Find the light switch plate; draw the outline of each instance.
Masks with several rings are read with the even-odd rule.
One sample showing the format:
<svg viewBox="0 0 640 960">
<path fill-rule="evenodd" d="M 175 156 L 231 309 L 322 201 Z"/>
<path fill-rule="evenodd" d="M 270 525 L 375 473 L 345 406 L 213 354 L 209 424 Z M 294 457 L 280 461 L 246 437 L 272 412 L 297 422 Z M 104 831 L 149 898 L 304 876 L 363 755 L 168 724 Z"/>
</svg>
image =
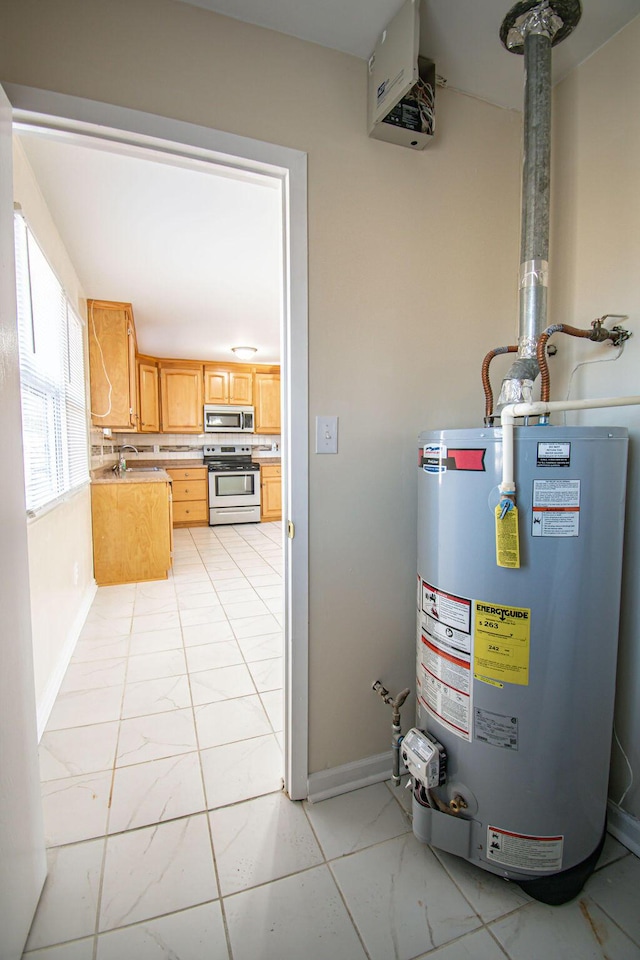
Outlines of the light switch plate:
<svg viewBox="0 0 640 960">
<path fill-rule="evenodd" d="M 338 450 L 338 416 L 316 416 L 316 453 L 321 454 L 337 454 Z"/>
</svg>

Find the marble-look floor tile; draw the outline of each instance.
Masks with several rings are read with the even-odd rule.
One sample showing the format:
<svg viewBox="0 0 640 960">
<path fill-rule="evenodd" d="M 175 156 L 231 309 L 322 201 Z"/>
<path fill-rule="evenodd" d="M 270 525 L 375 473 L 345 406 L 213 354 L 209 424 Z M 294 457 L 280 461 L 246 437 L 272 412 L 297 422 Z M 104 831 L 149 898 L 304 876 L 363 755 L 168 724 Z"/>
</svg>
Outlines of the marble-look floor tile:
<svg viewBox="0 0 640 960">
<path fill-rule="evenodd" d="M 248 666 L 254 681 L 257 691 L 261 693 L 268 691 L 282 689 L 284 678 L 282 657 L 277 657 L 273 658 L 249 662 Z"/>
<path fill-rule="evenodd" d="M 640 916 L 638 892 L 640 888 L 640 859 L 635 856 L 628 856 L 603 868 L 595 873 L 586 884 L 585 891 L 638 945 L 640 956 Z"/>
<path fill-rule="evenodd" d="M 32 950 L 93 934 L 95 929 L 100 880 L 105 841 L 100 839 L 58 848 L 50 849 L 47 853 L 48 874 L 27 942 L 27 949 Z"/>
<path fill-rule="evenodd" d="M 139 615 L 134 614 L 132 622 L 132 632 L 139 633 L 146 632 L 157 629 L 160 630 L 179 627 L 180 623 L 177 609 L 164 613 L 159 613 Z"/>
<path fill-rule="evenodd" d="M 266 575 L 252 575 L 248 576 L 249 581 L 256 590 L 260 587 L 271 586 L 277 586 L 281 588 L 283 587 L 282 577 L 276 573 L 273 572 Z"/>
<path fill-rule="evenodd" d="M 159 713 L 169 712 L 178 709 L 185 709 L 191 706 L 189 680 L 186 676 L 174 676 L 129 683 L 125 684 L 122 715 L 125 719 Z"/>
<path fill-rule="evenodd" d="M 596 866 L 596 870 L 599 870 L 611 863 L 623 858 L 629 854 L 629 850 L 621 843 L 614 838 L 611 834 L 606 833 L 604 848 Z"/>
<path fill-rule="evenodd" d="M 197 749 L 192 709 L 182 709 L 169 712 L 122 720 L 117 754 L 117 766 L 124 766 L 191 752 Z"/>
<path fill-rule="evenodd" d="M 328 860 L 360 850 L 366 847 L 407 833 L 410 829 L 408 819 L 382 782 L 316 803 L 306 803 L 306 810 L 316 834 Z"/>
<path fill-rule="evenodd" d="M 275 733 L 281 732 L 283 728 L 284 713 L 283 700 L 283 694 L 282 690 L 274 690 L 261 693 L 260 698 L 272 727 Z"/>
<path fill-rule="evenodd" d="M 481 929 L 467 935 L 460 939 L 421 956 L 416 960 L 508 960 L 507 955 L 503 952 L 487 930 Z"/>
<path fill-rule="evenodd" d="M 201 581 L 194 583 L 177 584 L 175 590 L 179 603 L 186 597 L 197 595 L 208 595 L 211 599 L 211 605 L 217 603 L 216 594 L 214 587 L 210 582 Z"/>
<path fill-rule="evenodd" d="M 131 630 L 132 618 L 128 617 L 115 618 L 111 617 L 106 620 L 100 619 L 92 620 L 86 622 L 81 631 L 79 638 L 80 642 L 92 640 L 105 640 L 110 641 L 117 638 L 128 636 Z"/>
<path fill-rule="evenodd" d="M 218 895 L 206 815 L 202 814 L 108 837 L 107 845 L 99 926 L 100 932 L 179 910 L 216 899 Z"/>
<path fill-rule="evenodd" d="M 192 673 L 190 677 L 191 693 L 194 706 L 251 695 L 255 693 L 255 688 L 249 671 L 244 664 Z"/>
<path fill-rule="evenodd" d="M 247 584 L 246 588 L 235 589 L 227 588 L 221 589 L 217 591 L 220 603 L 227 605 L 251 602 L 254 602 L 260 599 L 257 593 Z"/>
<path fill-rule="evenodd" d="M 129 652 L 131 656 L 160 652 L 182 648 L 182 633 L 181 629 L 176 627 L 163 630 L 157 630 L 140 633 L 131 634 Z"/>
<path fill-rule="evenodd" d="M 234 635 L 229 623 L 225 617 L 223 607 L 205 609 L 210 610 L 216 615 L 211 619 L 207 618 L 203 623 L 183 625 L 183 635 L 185 648 L 211 643 L 234 640 Z"/>
<path fill-rule="evenodd" d="M 107 770 L 113 768 L 119 725 L 117 721 L 45 732 L 42 737 L 39 747 L 40 776 L 42 782 L 67 777 L 78 776 Z"/>
<path fill-rule="evenodd" d="M 109 827 L 109 833 L 114 833 L 190 815 L 205 810 L 205 805 L 200 763 L 196 752 L 119 768 L 115 772 Z"/>
<path fill-rule="evenodd" d="M 65 674 L 60 690 L 62 694 L 78 691 L 93 690 L 98 688 L 115 686 L 124 682 L 126 670 L 126 658 L 116 658 L 118 659 L 96 660 L 85 662 L 71 662 Z"/>
<path fill-rule="evenodd" d="M 65 943 L 23 954 L 24 960 L 93 960 L 94 950 L 94 937 L 78 940 L 69 943 Z"/>
<path fill-rule="evenodd" d="M 257 594 L 264 600 L 279 598 L 283 595 L 283 590 L 281 585 L 274 585 L 268 586 L 257 587 L 256 590 Z"/>
<path fill-rule="evenodd" d="M 106 834 L 108 808 L 113 770 L 103 772 L 54 780 L 42 784 L 42 799 L 46 844 L 51 847 L 99 837 Z"/>
<path fill-rule="evenodd" d="M 99 935 L 98 942 L 97 960 L 168 960 L 229 960 L 222 914 L 219 902 L 202 904 L 202 905 Z"/>
<path fill-rule="evenodd" d="M 209 813 L 221 892 L 223 896 L 286 876 L 319 864 L 324 860 L 300 803 L 289 800 L 281 791 Z"/>
<path fill-rule="evenodd" d="M 75 663 L 126 657 L 129 651 L 129 635 L 124 637 L 110 638 L 105 638 L 101 640 L 79 640 L 75 647 L 71 663 Z"/>
<path fill-rule="evenodd" d="M 178 608 L 178 603 L 174 589 L 171 594 L 161 597 L 153 597 L 137 596 L 134 609 L 134 618 L 138 620 L 141 616 L 174 613 Z"/>
<path fill-rule="evenodd" d="M 451 877 L 484 921 L 489 922 L 509 913 L 526 903 L 530 903 L 531 899 L 517 884 L 490 873 L 460 858 L 434 848 L 435 854 Z"/>
<path fill-rule="evenodd" d="M 244 663 L 242 654 L 238 645 L 235 641 L 217 641 L 185 648 L 188 667 L 190 676 L 199 671 L 203 671 L 240 664 Z"/>
<path fill-rule="evenodd" d="M 232 628 L 237 639 L 260 637 L 276 633 L 279 631 L 279 625 L 272 615 L 268 614 L 266 615 L 252 616 L 231 621 Z"/>
<path fill-rule="evenodd" d="M 202 607 L 180 610 L 180 618 L 184 634 L 187 628 L 199 626 L 205 624 L 226 623 L 226 616 L 221 605 L 217 603 Z M 232 637 L 232 632 L 229 632 L 228 636 Z M 187 644 L 187 638 L 183 641 Z"/>
<path fill-rule="evenodd" d="M 274 734 L 268 735 L 200 751 L 208 810 L 282 790 L 283 761 L 281 752 Z"/>
<path fill-rule="evenodd" d="M 135 598 L 137 602 L 142 599 L 159 599 L 161 600 L 175 598 L 175 589 L 172 583 L 168 580 L 160 581 L 140 582 L 136 584 Z"/>
<path fill-rule="evenodd" d="M 99 620 L 124 619 L 129 619 L 133 616 L 134 604 L 133 599 L 127 600 L 119 600 L 115 599 L 96 604 L 95 601 L 87 616 L 87 623 Z"/>
<path fill-rule="evenodd" d="M 458 890 L 428 847 L 419 843 L 411 833 L 333 861 L 331 867 L 349 910 L 363 939 L 371 960 L 386 960 L 390 957 L 407 960 L 456 938 L 480 926 L 480 921 L 475 912 Z"/>
<path fill-rule="evenodd" d="M 412 790 L 408 776 L 403 776 L 400 783 L 397 787 L 392 780 L 384 781 L 391 794 L 405 811 L 407 814 L 412 815 Z"/>
<path fill-rule="evenodd" d="M 219 597 L 221 591 L 232 591 L 250 589 L 251 585 L 247 579 L 241 576 L 220 579 L 215 577 L 211 580 L 216 590 Z"/>
<path fill-rule="evenodd" d="M 184 611 L 213 607 L 218 600 L 214 600 L 215 593 L 201 593 L 199 594 L 181 595 L 179 598 L 179 608 L 181 613 Z"/>
<path fill-rule="evenodd" d="M 263 736 L 271 732 L 271 726 L 258 696 L 254 695 L 213 703 L 208 703 L 194 708 L 195 720 L 200 748 L 204 749 L 250 738 Z"/>
<path fill-rule="evenodd" d="M 117 686 L 94 690 L 78 691 L 65 694 L 59 694 L 52 710 L 46 731 L 95 724 L 119 719 L 123 693 L 124 683 Z"/>
<path fill-rule="evenodd" d="M 293 876 L 231 896 L 225 900 L 225 908 L 234 960 L 274 960 L 278 958 L 307 958 L 315 960 L 365 960 L 365 954 L 327 867 L 323 865 Z M 255 917 L 268 918 L 268 922 L 256 923 Z"/>
<path fill-rule="evenodd" d="M 127 673 L 127 682 L 132 683 L 144 680 L 156 679 L 164 677 L 173 677 L 186 674 L 186 665 L 183 648 L 157 652 L 130 656 Z"/>
<path fill-rule="evenodd" d="M 253 601 L 245 601 L 238 603 L 228 603 L 222 602 L 226 614 L 230 621 L 237 621 L 239 617 L 245 619 L 247 618 L 265 615 L 269 613 L 267 606 L 263 601 L 258 598 Z"/>
<path fill-rule="evenodd" d="M 591 898 L 583 894 L 580 898 L 561 906 L 550 906 L 540 903 L 528 904 L 507 917 L 492 924 L 490 929 L 512 960 L 565 960 L 569 957 L 584 960 L 638 960 L 640 949 L 600 908 Z"/>
<path fill-rule="evenodd" d="M 93 602 L 93 606 L 112 602 L 115 600 L 134 600 L 136 591 L 136 583 L 127 584 L 98 587 Z"/>
<path fill-rule="evenodd" d="M 262 636 L 241 638 L 238 642 L 244 658 L 247 663 L 252 663 L 258 660 L 270 659 L 275 657 L 282 656 L 284 643 L 282 631 Z"/>
</svg>

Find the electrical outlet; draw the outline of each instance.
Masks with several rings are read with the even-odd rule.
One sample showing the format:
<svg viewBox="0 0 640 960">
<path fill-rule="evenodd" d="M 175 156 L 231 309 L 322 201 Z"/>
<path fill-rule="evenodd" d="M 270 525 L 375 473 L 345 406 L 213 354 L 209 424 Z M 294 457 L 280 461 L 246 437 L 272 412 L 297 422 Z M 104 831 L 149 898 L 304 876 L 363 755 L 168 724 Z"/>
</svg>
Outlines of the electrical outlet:
<svg viewBox="0 0 640 960">
<path fill-rule="evenodd" d="M 338 450 L 338 416 L 316 416 L 316 453 L 321 454 L 337 454 Z"/>
</svg>

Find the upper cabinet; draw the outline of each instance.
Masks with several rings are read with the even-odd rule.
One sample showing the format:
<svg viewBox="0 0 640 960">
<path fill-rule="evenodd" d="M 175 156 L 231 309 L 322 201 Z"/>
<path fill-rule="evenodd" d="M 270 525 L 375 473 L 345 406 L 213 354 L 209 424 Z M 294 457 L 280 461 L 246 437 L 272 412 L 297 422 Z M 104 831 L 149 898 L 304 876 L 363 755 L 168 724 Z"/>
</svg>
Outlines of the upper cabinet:
<svg viewBox="0 0 640 960">
<path fill-rule="evenodd" d="M 280 376 L 279 372 L 255 372 L 254 377 L 255 432 L 261 434 L 280 434 L 281 430 L 280 397 Z"/>
<path fill-rule="evenodd" d="M 170 363 L 165 361 L 160 361 L 160 386 L 162 431 L 173 433 L 203 433 L 203 364 L 187 361 Z"/>
<path fill-rule="evenodd" d="M 138 358 L 139 409 L 139 415 L 138 428 L 140 432 L 160 432 L 159 377 L 158 365 L 155 361 Z"/>
<path fill-rule="evenodd" d="M 253 376 L 251 367 L 238 364 L 204 364 L 204 404 L 225 404 L 247 406 L 253 405 Z"/>
<path fill-rule="evenodd" d="M 87 300 L 88 323 L 91 411 L 93 424 L 100 427 L 109 427 L 123 431 L 136 430 L 138 414 L 137 402 L 136 351 L 136 337 L 131 304 L 96 300 Z"/>
</svg>

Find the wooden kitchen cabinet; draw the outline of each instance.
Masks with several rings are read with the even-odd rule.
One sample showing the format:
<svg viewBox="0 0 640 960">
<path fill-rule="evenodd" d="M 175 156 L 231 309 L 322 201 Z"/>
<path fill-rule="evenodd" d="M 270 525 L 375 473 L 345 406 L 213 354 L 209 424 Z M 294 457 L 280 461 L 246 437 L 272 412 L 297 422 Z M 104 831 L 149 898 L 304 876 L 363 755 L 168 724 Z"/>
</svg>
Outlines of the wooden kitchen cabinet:
<svg viewBox="0 0 640 960">
<path fill-rule="evenodd" d="M 112 482 L 93 484 L 91 488 L 94 564 L 94 576 L 99 586 L 162 579 L 166 579 L 171 565 L 172 534 L 171 525 L 171 485 L 165 481 L 144 482 L 120 481 L 114 479 Z"/>
<path fill-rule="evenodd" d="M 281 430 L 280 395 L 280 376 L 279 372 L 255 372 L 254 377 L 255 432 L 259 434 L 280 434 Z"/>
<path fill-rule="evenodd" d="M 173 509 L 173 526 L 178 527 L 208 525 L 209 518 L 208 497 L 208 471 L 206 467 L 193 467 L 189 468 L 166 468 L 172 479 Z"/>
<path fill-rule="evenodd" d="M 253 376 L 251 367 L 238 364 L 204 364 L 204 404 L 225 404 L 245 406 L 251 406 L 253 402 Z"/>
<path fill-rule="evenodd" d="M 137 401 L 136 339 L 132 308 L 130 303 L 95 300 L 87 300 L 91 410 L 92 422 L 95 426 L 113 428 L 122 431 L 137 430 Z"/>
<path fill-rule="evenodd" d="M 160 371 L 161 420 L 161 428 L 163 432 L 176 433 L 203 433 L 203 366 L 198 363 L 166 363 L 162 360 L 159 365 Z"/>
<path fill-rule="evenodd" d="M 158 365 L 154 362 L 138 359 L 139 416 L 138 421 L 138 431 L 143 432 L 159 432 L 160 428 L 159 381 Z"/>
<path fill-rule="evenodd" d="M 261 492 L 261 521 L 281 520 L 282 516 L 281 464 L 263 464 L 260 470 Z"/>
</svg>

